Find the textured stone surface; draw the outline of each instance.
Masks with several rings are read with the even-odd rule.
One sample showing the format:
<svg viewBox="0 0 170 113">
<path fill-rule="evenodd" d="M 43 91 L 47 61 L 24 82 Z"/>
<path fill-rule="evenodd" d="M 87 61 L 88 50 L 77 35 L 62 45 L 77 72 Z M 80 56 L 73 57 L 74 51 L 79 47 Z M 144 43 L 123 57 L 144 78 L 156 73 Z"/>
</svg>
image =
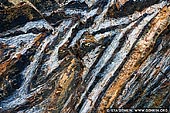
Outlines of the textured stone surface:
<svg viewBox="0 0 170 113">
<path fill-rule="evenodd" d="M 44 113 L 48 112 L 57 113 L 87 113 L 106 112 L 108 108 L 165 108 L 169 110 L 170 100 L 170 2 L 166 0 L 77 0 L 0 0 L 0 90 L 0 112 L 5 113 L 13 113 L 17 112 L 24 113 Z"/>
</svg>

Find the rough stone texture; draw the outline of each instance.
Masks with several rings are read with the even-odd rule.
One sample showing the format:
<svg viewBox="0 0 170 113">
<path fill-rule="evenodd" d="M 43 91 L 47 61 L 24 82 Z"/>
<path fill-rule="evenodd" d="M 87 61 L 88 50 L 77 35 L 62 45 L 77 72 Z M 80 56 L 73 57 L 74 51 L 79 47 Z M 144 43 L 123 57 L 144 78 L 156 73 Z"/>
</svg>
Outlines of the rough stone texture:
<svg viewBox="0 0 170 113">
<path fill-rule="evenodd" d="M 170 2 L 167 0 L 21 0 L 0 0 L 0 113 L 44 113 L 48 112 L 57 113 L 97 113 L 106 112 L 108 108 L 163 108 L 170 109 L 170 18 Z"/>
</svg>

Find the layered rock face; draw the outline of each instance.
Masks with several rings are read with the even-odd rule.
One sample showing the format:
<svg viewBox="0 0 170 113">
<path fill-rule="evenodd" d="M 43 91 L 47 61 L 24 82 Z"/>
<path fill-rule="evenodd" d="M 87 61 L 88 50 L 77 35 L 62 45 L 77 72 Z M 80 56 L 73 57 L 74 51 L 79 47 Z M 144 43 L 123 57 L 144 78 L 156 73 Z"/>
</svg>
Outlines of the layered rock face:
<svg viewBox="0 0 170 113">
<path fill-rule="evenodd" d="M 13 113 L 17 112 L 22 113 L 105 113 L 110 108 L 163 108 L 170 109 L 170 18 L 170 4 L 169 0 L 21 0 L 0 0 L 0 113 Z"/>
</svg>

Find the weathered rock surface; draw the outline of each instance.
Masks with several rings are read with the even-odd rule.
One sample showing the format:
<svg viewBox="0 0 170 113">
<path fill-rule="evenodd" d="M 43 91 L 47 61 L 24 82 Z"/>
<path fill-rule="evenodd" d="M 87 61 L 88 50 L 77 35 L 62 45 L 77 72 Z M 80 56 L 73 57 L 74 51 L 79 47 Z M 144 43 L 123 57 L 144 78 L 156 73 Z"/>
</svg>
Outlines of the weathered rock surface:
<svg viewBox="0 0 170 113">
<path fill-rule="evenodd" d="M 170 109 L 170 4 L 169 0 L 78 0 L 21 0 L 0 0 L 0 112 L 5 113 L 44 113 L 48 112 L 57 113 L 87 113 L 106 112 L 108 108 L 163 108 Z"/>
</svg>

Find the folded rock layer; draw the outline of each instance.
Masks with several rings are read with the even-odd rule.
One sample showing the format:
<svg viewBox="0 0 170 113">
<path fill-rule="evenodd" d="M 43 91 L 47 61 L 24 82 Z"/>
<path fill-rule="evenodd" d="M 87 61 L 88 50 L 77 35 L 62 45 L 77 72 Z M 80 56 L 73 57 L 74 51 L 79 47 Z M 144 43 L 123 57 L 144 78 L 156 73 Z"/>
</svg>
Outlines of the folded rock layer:
<svg viewBox="0 0 170 113">
<path fill-rule="evenodd" d="M 169 110 L 170 100 L 170 2 L 167 0 L 44 0 L 14 0 L 0 0 L 0 91 L 0 113 L 13 113 L 17 112 L 24 113 L 44 113 L 48 112 L 57 113 L 105 113 L 110 108 L 164 108 Z"/>
</svg>

